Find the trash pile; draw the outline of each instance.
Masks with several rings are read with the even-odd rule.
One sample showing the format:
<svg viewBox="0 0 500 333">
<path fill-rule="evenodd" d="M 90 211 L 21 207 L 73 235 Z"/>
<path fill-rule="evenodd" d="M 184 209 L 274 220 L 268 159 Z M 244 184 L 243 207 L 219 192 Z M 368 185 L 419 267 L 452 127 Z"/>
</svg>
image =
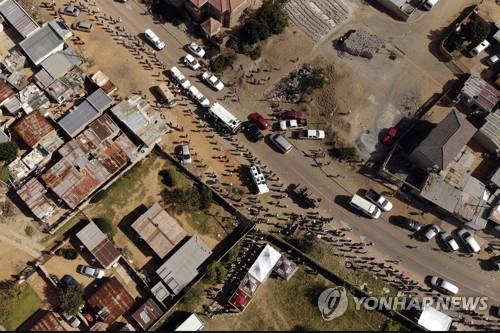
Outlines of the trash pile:
<svg viewBox="0 0 500 333">
<path fill-rule="evenodd" d="M 370 59 L 382 48 L 384 47 L 385 41 L 376 35 L 363 30 L 355 30 L 350 33 L 347 37 L 343 39 L 340 45 L 342 50 L 352 55 L 364 57 Z"/>
<path fill-rule="evenodd" d="M 273 90 L 268 97 L 269 98 L 274 101 L 284 102 L 289 103 L 296 103 L 302 100 L 305 89 L 305 79 L 313 73 L 313 66 L 306 64 L 304 66 L 296 70 L 291 72 L 288 76 L 283 78 L 278 82 Z"/>
</svg>

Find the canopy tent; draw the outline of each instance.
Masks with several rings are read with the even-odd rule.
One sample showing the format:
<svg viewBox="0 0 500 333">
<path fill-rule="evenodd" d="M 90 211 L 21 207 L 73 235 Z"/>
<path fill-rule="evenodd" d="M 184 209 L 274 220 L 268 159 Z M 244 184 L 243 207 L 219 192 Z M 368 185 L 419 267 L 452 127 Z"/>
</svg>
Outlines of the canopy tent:
<svg viewBox="0 0 500 333">
<path fill-rule="evenodd" d="M 432 307 L 424 307 L 424 308 L 418 321 L 419 325 L 431 331 L 448 331 L 450 327 L 452 322 L 452 318 L 445 314 L 437 310 Z"/>
<path fill-rule="evenodd" d="M 281 256 L 279 252 L 269 245 L 266 245 L 256 260 L 250 268 L 248 273 L 258 281 L 262 284 L 268 277 Z"/>
</svg>

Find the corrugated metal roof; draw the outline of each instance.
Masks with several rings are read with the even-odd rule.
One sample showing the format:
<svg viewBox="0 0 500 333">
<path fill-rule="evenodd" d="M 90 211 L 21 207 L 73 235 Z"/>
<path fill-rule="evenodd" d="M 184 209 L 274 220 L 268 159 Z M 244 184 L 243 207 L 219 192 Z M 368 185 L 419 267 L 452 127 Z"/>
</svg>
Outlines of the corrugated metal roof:
<svg viewBox="0 0 500 333">
<path fill-rule="evenodd" d="M 498 112 L 490 113 L 486 118 L 486 122 L 479 130 L 480 133 L 486 137 L 499 149 L 500 147 L 500 111 L 496 111 Z"/>
<path fill-rule="evenodd" d="M 3 130 L 1 131 L 0 132 L 0 143 L 4 143 L 10 141 L 9 135 L 8 137 L 7 135 Z"/>
<path fill-rule="evenodd" d="M 19 43 L 19 45 L 34 64 L 38 65 L 45 59 L 50 55 L 55 52 L 63 46 L 64 42 L 62 38 L 52 29 L 50 25 L 46 25 L 41 28 Z"/>
<path fill-rule="evenodd" d="M 43 61 L 42 61 L 40 65 L 44 69 L 55 79 L 57 79 L 61 77 L 74 67 L 73 63 L 69 61 L 69 60 L 62 52 L 58 52 L 53 54 Z"/>
<path fill-rule="evenodd" d="M 76 236 L 80 241 L 104 268 L 108 268 L 116 262 L 121 256 L 118 250 L 114 246 L 113 244 L 101 230 L 97 226 L 94 222 L 90 221 L 85 227 L 76 234 Z"/>
<path fill-rule="evenodd" d="M 13 131 L 29 146 L 33 148 L 38 144 L 41 139 L 42 139 L 51 132 L 55 130 L 51 123 L 44 117 L 40 111 L 35 111 L 20 119 L 13 127 Z"/>
<path fill-rule="evenodd" d="M 500 91 L 495 88 L 487 82 L 480 77 L 476 75 L 471 75 L 464 84 L 461 93 L 471 100 L 485 111 L 490 112 L 494 110 L 500 99 Z"/>
<path fill-rule="evenodd" d="M 161 309 L 152 298 L 150 298 L 131 316 L 143 330 L 147 330 L 151 326 L 159 319 L 164 312 Z"/>
<path fill-rule="evenodd" d="M 113 102 L 112 98 L 107 95 L 105 91 L 100 88 L 87 97 L 87 101 L 97 110 L 100 112 L 102 112 L 109 108 L 112 104 Z"/>
<path fill-rule="evenodd" d="M 32 178 L 21 187 L 17 192 L 18 195 L 32 212 L 38 219 L 43 220 L 53 214 L 55 210 L 55 204 L 52 202 L 45 196 L 46 190 L 40 182 L 36 178 Z"/>
<path fill-rule="evenodd" d="M 103 319 L 106 323 L 110 324 L 114 323 L 118 318 L 131 309 L 135 302 L 134 298 L 129 293 L 116 277 L 112 277 L 108 279 L 89 297 L 88 302 L 91 306 L 97 309 L 103 309 L 109 314 Z"/>
<path fill-rule="evenodd" d="M 186 232 L 173 217 L 166 212 L 157 202 L 133 223 L 132 227 L 138 234 L 153 250 L 160 258 L 164 258 L 183 238 L 187 236 Z"/>
<path fill-rule="evenodd" d="M 54 312 L 45 310 L 39 310 L 46 312 L 38 320 L 30 329 L 30 331 L 41 332 L 66 331 L 66 328 L 62 325 L 57 317 Z"/>
<path fill-rule="evenodd" d="M 52 84 L 55 80 L 45 69 L 42 69 L 34 75 L 37 81 L 37 84 L 44 90 Z"/>
<path fill-rule="evenodd" d="M 24 9 L 14 0 L 7 0 L 0 4 L 0 12 L 2 15 L 16 30 L 21 35 L 25 38 L 38 29 L 39 27 L 38 25 Z"/>
<path fill-rule="evenodd" d="M 158 268 L 156 272 L 159 276 L 173 293 L 177 294 L 185 287 L 199 274 L 198 269 L 201 264 L 210 256 L 212 252 L 206 244 L 198 235 L 194 235 L 184 244 Z"/>
<path fill-rule="evenodd" d="M 2 105 L 4 101 L 11 97 L 15 96 L 16 93 L 15 92 L 11 86 L 6 82 L 2 80 L 0 80 L 0 105 Z"/>
</svg>

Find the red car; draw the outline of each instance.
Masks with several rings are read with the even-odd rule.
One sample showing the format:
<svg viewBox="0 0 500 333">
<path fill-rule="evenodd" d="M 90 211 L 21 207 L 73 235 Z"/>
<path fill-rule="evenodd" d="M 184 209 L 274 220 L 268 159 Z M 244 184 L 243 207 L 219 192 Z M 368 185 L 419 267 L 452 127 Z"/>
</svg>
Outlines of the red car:
<svg viewBox="0 0 500 333">
<path fill-rule="evenodd" d="M 289 110 L 281 114 L 281 118 L 283 119 L 287 119 L 300 120 L 306 119 L 306 117 L 304 113 L 300 111 L 293 110 Z"/>
<path fill-rule="evenodd" d="M 251 114 L 250 114 L 248 118 L 255 123 L 260 130 L 265 130 L 269 128 L 270 127 L 269 123 L 265 120 L 263 116 L 256 112 Z"/>
</svg>

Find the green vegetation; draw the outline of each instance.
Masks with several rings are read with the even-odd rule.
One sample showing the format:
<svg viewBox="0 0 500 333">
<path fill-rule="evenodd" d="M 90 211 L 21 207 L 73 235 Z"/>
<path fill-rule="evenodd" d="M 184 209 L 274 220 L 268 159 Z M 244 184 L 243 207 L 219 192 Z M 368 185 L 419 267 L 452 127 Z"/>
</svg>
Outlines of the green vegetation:
<svg viewBox="0 0 500 333">
<path fill-rule="evenodd" d="M 265 0 L 264 2 L 257 12 L 255 16 L 242 27 L 240 35 L 240 43 L 245 44 L 254 44 L 260 41 L 266 40 L 268 38 L 273 34 L 281 34 L 288 25 L 288 15 L 284 7 L 286 0 Z"/>
<path fill-rule="evenodd" d="M 55 253 L 55 254 L 64 258 L 68 260 L 74 260 L 78 257 L 78 253 L 75 249 L 71 248 L 59 248 Z"/>
<path fill-rule="evenodd" d="M 181 300 L 179 304 L 180 309 L 188 311 L 193 312 L 197 309 L 203 300 L 204 291 L 207 285 L 201 281 L 190 289 Z"/>
<path fill-rule="evenodd" d="M 2 287 L 0 291 L 0 322 L 7 330 L 12 331 L 16 329 L 25 321 L 35 313 L 42 305 L 42 301 L 33 289 L 28 283 L 21 288 L 13 283 L 12 283 L 11 287 L 6 290 Z"/>
<path fill-rule="evenodd" d="M 84 293 L 84 289 L 82 285 L 76 281 L 71 285 L 66 287 L 60 290 L 58 297 L 60 304 L 62 310 L 69 315 L 74 315 L 78 312 L 80 307 L 82 306 L 84 302 L 83 297 Z"/>
<path fill-rule="evenodd" d="M 0 143 L 0 159 L 1 161 L 5 161 L 7 164 L 11 162 L 17 157 L 18 149 L 16 143 L 12 141 L 9 141 L 4 143 Z"/>
<path fill-rule="evenodd" d="M 249 53 L 249 55 L 252 60 L 256 60 L 260 58 L 262 53 L 262 49 L 260 45 L 256 45 Z"/>
<path fill-rule="evenodd" d="M 26 226 L 24 230 L 26 235 L 30 237 L 32 237 L 34 233 L 35 230 L 34 230 L 33 226 L 29 225 L 27 226 Z"/>
<path fill-rule="evenodd" d="M 402 323 L 395 321 L 391 319 L 388 319 L 384 325 L 382 329 L 382 331 L 391 332 L 411 332 L 411 330 L 407 327 L 402 324 Z"/>
<path fill-rule="evenodd" d="M 102 232 L 106 234 L 111 239 L 113 239 L 117 232 L 117 229 L 115 225 L 109 219 L 105 218 L 94 218 L 93 221 Z"/>
<path fill-rule="evenodd" d="M 355 147 L 342 147 L 338 148 L 334 148 L 330 150 L 330 154 L 331 153 L 333 157 L 337 158 L 340 160 L 357 160 L 359 157 L 358 153 Z"/>
<path fill-rule="evenodd" d="M 195 213 L 201 211 L 208 211 L 213 203 L 212 192 L 204 185 L 200 186 L 193 186 L 190 188 L 175 188 L 172 190 L 167 190 L 162 193 L 164 197 L 167 201 L 175 203 L 175 209 L 180 213 Z"/>
<path fill-rule="evenodd" d="M 220 262 L 214 261 L 208 266 L 207 271 L 207 276 L 206 274 L 207 279 L 211 282 L 216 282 L 221 283 L 225 281 L 227 277 L 228 272 L 227 269 L 224 264 Z"/>
<path fill-rule="evenodd" d="M 0 181 L 4 181 L 2 182 L 7 183 L 10 177 L 10 172 L 7 166 L 5 165 L 0 165 Z"/>
<path fill-rule="evenodd" d="M 312 91 L 323 87 L 326 82 L 326 78 L 324 74 L 324 72 L 322 68 L 312 68 L 311 73 L 303 78 L 301 87 L 303 95 L 304 94 L 308 94 L 312 93 Z"/>
<path fill-rule="evenodd" d="M 487 38 L 491 31 L 490 25 L 486 23 L 479 19 L 473 19 L 463 25 L 461 30 L 457 31 L 453 31 L 448 37 L 445 42 L 445 46 L 450 52 L 457 51 L 464 52 L 471 48 L 476 47 L 480 43 Z"/>
<path fill-rule="evenodd" d="M 227 68 L 232 67 L 234 63 L 236 60 L 236 54 L 234 53 L 228 53 L 224 54 L 221 54 L 214 58 L 210 60 L 210 70 L 215 73 L 220 73 L 227 69 Z"/>
</svg>

